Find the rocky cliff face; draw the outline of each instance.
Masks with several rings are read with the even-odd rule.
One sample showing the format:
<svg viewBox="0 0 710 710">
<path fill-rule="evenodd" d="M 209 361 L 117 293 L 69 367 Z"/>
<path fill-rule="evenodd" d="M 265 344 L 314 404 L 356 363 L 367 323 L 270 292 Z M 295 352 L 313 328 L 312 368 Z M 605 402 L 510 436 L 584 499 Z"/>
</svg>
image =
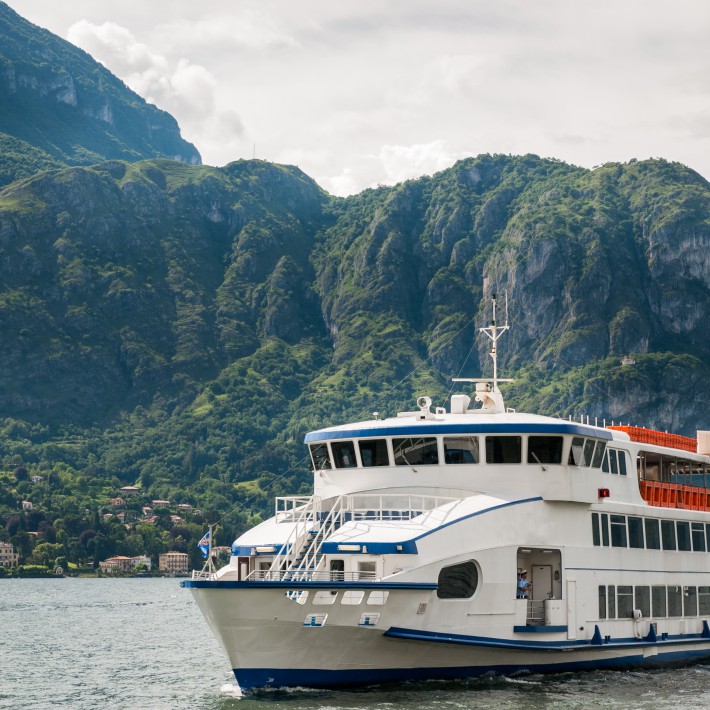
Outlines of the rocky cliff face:
<svg viewBox="0 0 710 710">
<path fill-rule="evenodd" d="M 136 160 L 153 157 L 164 157 L 194 164 L 200 164 L 200 156 L 194 146 L 181 138 L 178 124 L 172 116 L 147 103 L 85 52 L 21 18 L 4 3 L 0 1 L 0 143 L 5 144 L 9 137 L 22 140 L 51 159 L 70 165 L 95 163 L 108 159 Z M 17 178 L 25 175 L 20 164 Z M 6 150 L 3 162 L 8 162 Z M 4 184 L 12 180 L 9 175 Z"/>
</svg>

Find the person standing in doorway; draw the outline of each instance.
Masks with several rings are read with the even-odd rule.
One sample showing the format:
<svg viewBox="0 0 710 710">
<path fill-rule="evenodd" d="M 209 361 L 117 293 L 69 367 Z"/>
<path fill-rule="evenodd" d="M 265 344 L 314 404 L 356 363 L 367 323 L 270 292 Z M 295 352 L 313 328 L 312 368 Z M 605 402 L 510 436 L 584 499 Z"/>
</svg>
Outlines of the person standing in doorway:
<svg viewBox="0 0 710 710">
<path fill-rule="evenodd" d="M 531 590 L 532 586 L 528 581 L 527 576 L 527 570 L 524 569 L 520 571 L 518 576 L 517 591 L 517 595 L 516 595 L 518 599 L 528 599 L 530 590 Z"/>
</svg>

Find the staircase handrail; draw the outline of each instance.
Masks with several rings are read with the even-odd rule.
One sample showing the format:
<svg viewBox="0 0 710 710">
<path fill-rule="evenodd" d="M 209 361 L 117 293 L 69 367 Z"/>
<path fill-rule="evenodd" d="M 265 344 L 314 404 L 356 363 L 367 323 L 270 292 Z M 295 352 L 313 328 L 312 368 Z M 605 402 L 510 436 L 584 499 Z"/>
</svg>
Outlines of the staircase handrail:
<svg viewBox="0 0 710 710">
<path fill-rule="evenodd" d="M 294 526 L 290 534 L 273 560 L 269 571 L 278 572 L 286 558 L 290 561 L 288 566 L 291 566 L 293 559 L 292 551 L 296 549 L 303 543 L 311 528 L 313 522 L 318 520 L 321 507 L 321 497 L 315 496 L 299 498 L 293 497 L 293 500 L 304 500 L 303 505 L 295 508 L 291 511 L 294 516 Z"/>
</svg>

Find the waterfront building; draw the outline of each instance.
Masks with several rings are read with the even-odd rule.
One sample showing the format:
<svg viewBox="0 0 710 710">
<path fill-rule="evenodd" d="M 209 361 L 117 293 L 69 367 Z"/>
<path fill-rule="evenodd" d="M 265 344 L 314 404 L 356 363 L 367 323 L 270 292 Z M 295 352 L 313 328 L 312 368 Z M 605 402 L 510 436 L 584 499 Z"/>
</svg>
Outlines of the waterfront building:
<svg viewBox="0 0 710 710">
<path fill-rule="evenodd" d="M 183 574 L 188 572 L 188 555 L 185 553 L 173 551 L 165 553 L 159 555 L 159 570 L 174 573 Z"/>
</svg>

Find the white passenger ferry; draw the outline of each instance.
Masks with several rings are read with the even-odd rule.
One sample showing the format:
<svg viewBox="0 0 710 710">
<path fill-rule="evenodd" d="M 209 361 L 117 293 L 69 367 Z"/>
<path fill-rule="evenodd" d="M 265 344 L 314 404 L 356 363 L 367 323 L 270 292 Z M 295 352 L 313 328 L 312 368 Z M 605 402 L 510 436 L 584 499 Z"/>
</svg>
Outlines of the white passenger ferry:
<svg viewBox="0 0 710 710">
<path fill-rule="evenodd" d="M 475 380 L 475 404 L 464 394 L 453 394 L 448 410 L 420 396 L 417 411 L 315 431 L 306 436 L 314 472 L 313 496 L 276 498 L 275 515 L 239 537 L 233 544 L 231 562 L 217 572 L 208 570 L 185 582 L 222 645 L 242 689 L 285 686 L 334 687 L 418 679 L 456 679 L 484 674 L 650 666 L 710 659 L 710 432 L 698 432 L 698 440 L 629 427 L 608 427 L 516 412 L 505 408 L 496 369 L 496 342 L 507 326 L 498 326 L 480 329 L 492 340 L 493 380 Z"/>
</svg>

